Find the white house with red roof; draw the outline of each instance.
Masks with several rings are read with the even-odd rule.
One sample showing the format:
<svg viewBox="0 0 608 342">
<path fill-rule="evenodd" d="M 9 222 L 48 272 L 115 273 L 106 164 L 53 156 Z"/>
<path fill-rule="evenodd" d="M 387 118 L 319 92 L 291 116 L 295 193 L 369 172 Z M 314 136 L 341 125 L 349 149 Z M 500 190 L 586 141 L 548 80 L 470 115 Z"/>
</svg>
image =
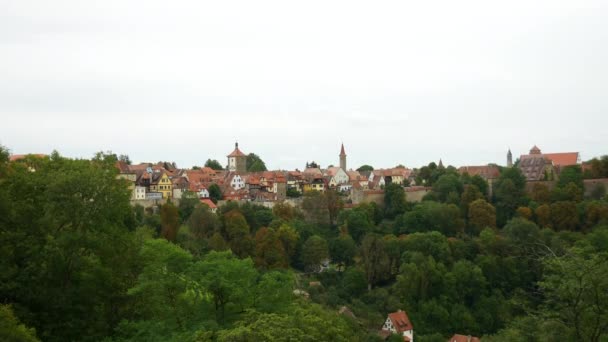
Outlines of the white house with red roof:
<svg viewBox="0 0 608 342">
<path fill-rule="evenodd" d="M 397 310 L 399 311 L 393 313 L 389 313 L 387 318 L 382 328 L 383 332 L 388 332 L 396 334 L 403 336 L 403 340 L 406 342 L 414 342 L 414 335 L 413 326 L 406 312 L 401 310 Z"/>
</svg>

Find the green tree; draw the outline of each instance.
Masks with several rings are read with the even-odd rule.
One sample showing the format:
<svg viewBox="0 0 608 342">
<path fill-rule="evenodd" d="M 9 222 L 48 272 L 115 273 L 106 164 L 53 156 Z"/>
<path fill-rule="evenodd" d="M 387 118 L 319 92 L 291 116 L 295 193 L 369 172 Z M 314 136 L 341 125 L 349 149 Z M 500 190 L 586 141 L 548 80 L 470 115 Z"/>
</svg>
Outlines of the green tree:
<svg viewBox="0 0 608 342">
<path fill-rule="evenodd" d="M 121 318 L 115 312 L 124 310 L 126 293 L 132 282 L 131 270 L 138 262 L 138 243 L 131 232 L 135 223 L 133 212 L 129 202 L 130 194 L 126 181 L 117 178 L 117 171 L 112 162 L 63 159 L 56 151 L 51 157 L 37 160 L 36 171 L 32 173 L 24 163 L 10 163 L 10 172 L 0 179 L 0 271 L 0 303 L 14 303 L 17 313 L 47 341 L 83 340 L 88 341 L 99 340 L 110 333 Z"/>
<path fill-rule="evenodd" d="M 277 232 L 270 228 L 264 228 L 257 230 L 255 237 L 255 255 L 254 262 L 258 268 L 267 269 L 287 268 L 289 262 L 289 258 L 279 237 Z"/>
<path fill-rule="evenodd" d="M 525 204 L 525 184 L 526 180 L 519 168 L 505 168 L 502 171 L 496 184 L 495 195 L 495 204 L 497 212 L 497 222 L 499 226 L 503 225 L 514 216 L 517 209 L 520 205 Z"/>
<path fill-rule="evenodd" d="M 557 230 L 568 230 L 575 231 L 579 223 L 579 218 L 576 203 L 571 201 L 562 201 L 551 204 L 551 220 L 553 228 Z"/>
<path fill-rule="evenodd" d="M 217 202 L 223 198 L 223 196 L 221 190 L 217 184 L 214 183 L 210 185 L 208 190 L 209 192 L 209 196 L 212 202 L 216 204 L 217 204 Z"/>
<path fill-rule="evenodd" d="M 608 336 L 608 291 L 608 258 L 606 253 L 597 254 L 586 256 L 578 250 L 573 250 L 568 254 L 563 256 L 548 258 L 544 264 L 546 269 L 543 279 L 539 284 L 546 298 L 543 313 L 544 317 L 569 333 L 562 338 L 570 340 L 589 341 L 604 341 Z"/>
<path fill-rule="evenodd" d="M 574 183 L 579 189 L 583 190 L 584 188 L 582 171 L 580 165 L 569 165 L 571 166 L 566 166 L 560 171 L 559 178 L 557 183 L 558 187 L 564 187 L 570 183 Z"/>
<path fill-rule="evenodd" d="M 331 240 L 330 247 L 330 252 L 332 260 L 340 266 L 343 267 L 353 264 L 353 259 L 356 254 L 357 246 L 355 242 L 351 236 L 347 234 L 341 234 L 338 238 Z"/>
<path fill-rule="evenodd" d="M 459 199 L 463 189 L 463 185 L 460 180 L 458 176 L 454 174 L 446 174 L 438 178 L 438 179 L 433 185 L 433 191 L 437 194 L 440 201 L 446 202 L 450 193 L 455 193 Z"/>
<path fill-rule="evenodd" d="M 365 172 L 372 171 L 375 169 L 372 166 L 365 164 L 356 169 L 356 171 L 361 172 Z"/>
<path fill-rule="evenodd" d="M 208 206 L 204 205 L 196 207 L 188 219 L 187 224 L 191 232 L 195 237 L 200 239 L 204 238 L 208 238 L 212 236 L 215 232 L 219 232 L 220 228 L 220 223 L 218 218 L 216 214 L 212 213 Z"/>
<path fill-rule="evenodd" d="M 349 211 L 343 211 L 340 216 L 338 221 L 346 228 L 348 232 L 355 240 L 359 240 L 366 234 L 372 231 L 374 225 L 370 220 L 369 213 L 360 208 L 355 208 Z"/>
<path fill-rule="evenodd" d="M 403 188 L 400 184 L 391 183 L 386 186 L 384 190 L 385 192 L 385 216 L 388 218 L 394 218 L 398 215 L 403 214 L 406 210 L 407 206 L 405 193 Z"/>
<path fill-rule="evenodd" d="M 248 172 L 256 172 L 267 171 L 266 165 L 260 157 L 254 153 L 250 153 L 247 155 L 246 164 L 246 168 Z"/>
<path fill-rule="evenodd" d="M 179 216 L 178 209 L 171 202 L 167 202 L 161 206 L 160 212 L 161 226 L 161 236 L 169 241 L 175 241 L 178 233 L 179 227 Z"/>
<path fill-rule="evenodd" d="M 329 217 L 330 224 L 335 224 L 337 218 L 339 213 L 342 209 L 344 204 L 340 196 L 336 190 L 330 189 L 322 193 L 325 198 L 325 202 L 327 206 Z"/>
<path fill-rule="evenodd" d="M 195 263 L 190 270 L 189 274 L 196 283 L 193 289 L 199 297 L 205 298 L 210 294 L 212 299 L 218 323 L 224 323 L 226 305 L 230 302 L 243 309 L 253 305 L 253 299 L 249 289 L 254 287 L 258 274 L 254 267 L 251 259 L 238 259 L 230 251 L 220 252 L 213 251 L 208 254 L 200 261 Z"/>
<path fill-rule="evenodd" d="M 463 192 L 461 196 L 460 205 L 461 208 L 465 217 L 468 216 L 468 212 L 469 206 L 472 202 L 479 199 L 483 199 L 484 197 L 477 187 L 478 186 L 472 185 L 466 185 Z"/>
<path fill-rule="evenodd" d="M 314 235 L 307 239 L 303 246 L 302 251 L 301 258 L 306 270 L 311 271 L 318 271 L 322 262 L 329 258 L 329 251 L 327 241 L 320 236 Z"/>
<path fill-rule="evenodd" d="M 35 329 L 26 327 L 25 325 L 21 324 L 9 306 L 0 304 L 0 340 L 4 341 L 25 342 L 37 342 L 39 341 L 36 335 Z"/>
<path fill-rule="evenodd" d="M 437 231 L 449 236 L 454 236 L 462 233 L 465 225 L 464 221 L 461 217 L 460 209 L 455 204 L 445 204 L 432 201 L 425 201 L 413 207 L 413 210 L 403 215 L 402 226 L 398 232 L 403 233 Z"/>
<path fill-rule="evenodd" d="M 180 222 L 185 223 L 193 212 L 196 206 L 200 204 L 200 201 L 196 193 L 188 191 L 183 194 L 179 202 L 178 207 Z"/>
<path fill-rule="evenodd" d="M 225 214 L 224 215 L 224 226 L 226 239 L 232 251 L 238 256 L 242 258 L 252 255 L 254 243 L 250 235 L 250 229 L 244 216 L 237 210 L 232 210 Z"/>
<path fill-rule="evenodd" d="M 185 274 L 186 270 L 190 267 L 192 260 L 191 254 L 176 245 L 161 239 L 147 240 L 141 251 L 141 255 L 144 266 L 134 287 L 129 290 L 129 294 L 134 297 L 136 301 L 141 304 L 140 315 L 145 318 L 163 322 L 167 328 L 183 330 L 188 319 L 188 310 L 193 303 L 187 300 L 184 295 L 188 287 L 188 280 Z"/>
<path fill-rule="evenodd" d="M 208 159 L 203 166 L 208 167 L 214 170 L 223 170 L 221 163 L 214 159 Z"/>
<path fill-rule="evenodd" d="M 368 291 L 371 291 L 373 285 L 374 285 L 379 281 L 384 279 L 390 271 L 390 265 L 389 258 L 385 250 L 385 242 L 382 237 L 376 234 L 367 234 L 363 239 L 360 248 L 361 265 L 366 275 L 368 287 Z"/>
<path fill-rule="evenodd" d="M 496 209 L 490 204 L 483 199 L 479 199 L 472 202 L 469 207 L 468 218 L 468 224 L 471 229 L 473 234 L 477 235 L 483 229 L 487 227 L 494 228 L 496 227 Z"/>
<path fill-rule="evenodd" d="M 298 232 L 292 227 L 286 224 L 282 224 L 277 231 L 278 237 L 282 244 L 285 251 L 291 260 L 293 258 L 296 252 L 297 244 L 300 237 Z"/>
</svg>

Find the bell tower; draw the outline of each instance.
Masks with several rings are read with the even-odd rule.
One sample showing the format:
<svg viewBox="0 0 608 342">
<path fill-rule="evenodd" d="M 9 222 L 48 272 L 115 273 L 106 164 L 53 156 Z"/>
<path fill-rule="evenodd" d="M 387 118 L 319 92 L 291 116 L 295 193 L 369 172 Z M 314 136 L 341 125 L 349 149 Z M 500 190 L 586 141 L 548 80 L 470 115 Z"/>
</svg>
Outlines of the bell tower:
<svg viewBox="0 0 608 342">
<path fill-rule="evenodd" d="M 346 155 L 343 143 L 342 143 L 341 147 L 341 151 L 339 156 L 340 158 L 340 168 L 341 168 L 345 171 L 347 171 L 346 166 Z"/>
</svg>

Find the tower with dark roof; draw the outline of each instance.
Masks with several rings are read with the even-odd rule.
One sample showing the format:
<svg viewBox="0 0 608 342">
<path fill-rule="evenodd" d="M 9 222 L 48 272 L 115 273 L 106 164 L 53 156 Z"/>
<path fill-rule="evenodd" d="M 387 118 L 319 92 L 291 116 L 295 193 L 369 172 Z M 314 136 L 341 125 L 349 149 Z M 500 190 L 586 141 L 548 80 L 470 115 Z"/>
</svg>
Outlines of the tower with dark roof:
<svg viewBox="0 0 608 342">
<path fill-rule="evenodd" d="M 513 166 L 512 157 L 512 153 L 510 149 L 510 147 L 507 154 L 507 167 L 511 167 Z"/>
<path fill-rule="evenodd" d="M 246 171 L 246 165 L 247 155 L 240 150 L 238 146 L 238 142 L 236 142 L 234 151 L 227 156 L 228 160 L 228 171 L 243 173 L 247 172 Z"/>
<path fill-rule="evenodd" d="M 339 156 L 340 158 L 340 168 L 345 171 L 347 170 L 346 167 L 347 166 L 346 161 L 346 156 L 347 158 L 345 151 L 343 143 L 341 146 L 341 151 Z"/>
</svg>

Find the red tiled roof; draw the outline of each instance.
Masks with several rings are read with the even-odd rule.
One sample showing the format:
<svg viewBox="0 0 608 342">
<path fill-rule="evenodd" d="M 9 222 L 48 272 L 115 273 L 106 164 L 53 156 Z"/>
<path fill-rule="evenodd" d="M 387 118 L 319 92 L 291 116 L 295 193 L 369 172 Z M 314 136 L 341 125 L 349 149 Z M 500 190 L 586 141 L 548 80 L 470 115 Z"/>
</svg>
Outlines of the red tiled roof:
<svg viewBox="0 0 608 342">
<path fill-rule="evenodd" d="M 391 321 L 393 326 L 397 331 L 400 334 L 404 332 L 409 330 L 413 330 L 413 327 L 405 311 L 399 311 L 395 312 L 388 315 Z"/>
<path fill-rule="evenodd" d="M 14 155 L 11 155 L 8 160 L 12 162 L 23 159 L 28 156 L 34 156 L 32 157 L 43 158 L 48 156 L 45 154 L 18 154 Z"/>
<path fill-rule="evenodd" d="M 227 156 L 228 157 L 246 157 L 246 153 L 245 155 L 238 147 L 238 145 L 237 145 L 232 153 Z"/>
<path fill-rule="evenodd" d="M 447 341 L 450 342 L 480 342 L 480 338 L 476 337 L 470 335 L 466 336 L 466 335 L 455 334 Z"/>
<path fill-rule="evenodd" d="M 210 199 L 204 198 L 202 199 L 200 199 L 200 203 L 205 204 L 211 209 L 215 209 L 217 208 L 216 204 L 211 201 Z"/>
<path fill-rule="evenodd" d="M 543 155 L 548 158 L 552 161 L 555 166 L 563 167 L 564 166 L 577 165 L 579 160 L 579 152 L 568 152 L 566 153 L 548 153 Z"/>
</svg>

